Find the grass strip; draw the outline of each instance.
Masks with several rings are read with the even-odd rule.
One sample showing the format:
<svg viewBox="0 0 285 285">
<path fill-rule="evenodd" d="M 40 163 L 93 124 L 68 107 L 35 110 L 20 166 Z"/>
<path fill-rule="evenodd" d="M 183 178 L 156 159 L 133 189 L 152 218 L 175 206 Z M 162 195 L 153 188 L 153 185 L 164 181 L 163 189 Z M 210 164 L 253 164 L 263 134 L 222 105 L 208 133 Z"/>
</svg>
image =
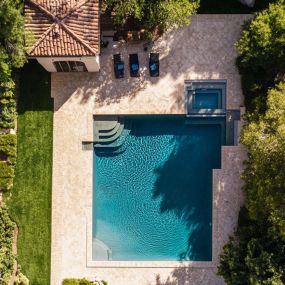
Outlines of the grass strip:
<svg viewBox="0 0 285 285">
<path fill-rule="evenodd" d="M 18 259 L 22 272 L 27 276 L 30 281 L 30 285 L 50 285 L 50 262 L 51 240 L 51 198 L 52 176 L 52 146 L 53 124 L 53 101 L 50 96 L 50 74 L 43 69 L 36 61 L 32 61 L 25 65 L 21 72 L 20 85 L 20 94 L 18 102 L 17 156 L 16 173 L 14 184 L 10 197 L 8 197 L 7 202 L 12 219 L 17 223 L 19 228 L 18 243 Z"/>
</svg>

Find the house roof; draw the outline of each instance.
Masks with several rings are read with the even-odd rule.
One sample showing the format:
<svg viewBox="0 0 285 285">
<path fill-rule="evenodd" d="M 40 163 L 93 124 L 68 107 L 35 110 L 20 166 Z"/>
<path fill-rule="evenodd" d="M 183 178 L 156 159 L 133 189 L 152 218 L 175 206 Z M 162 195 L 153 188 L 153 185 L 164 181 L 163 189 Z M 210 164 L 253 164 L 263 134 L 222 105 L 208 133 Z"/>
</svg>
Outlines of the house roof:
<svg viewBox="0 0 285 285">
<path fill-rule="evenodd" d="M 63 56 L 94 56 L 99 54 L 100 42 L 99 19 L 99 0 L 25 0 L 25 13 L 26 17 L 25 28 L 33 33 L 35 38 L 34 44 L 29 48 L 28 55 L 37 57 L 44 56 L 52 56 L 56 57 Z"/>
</svg>

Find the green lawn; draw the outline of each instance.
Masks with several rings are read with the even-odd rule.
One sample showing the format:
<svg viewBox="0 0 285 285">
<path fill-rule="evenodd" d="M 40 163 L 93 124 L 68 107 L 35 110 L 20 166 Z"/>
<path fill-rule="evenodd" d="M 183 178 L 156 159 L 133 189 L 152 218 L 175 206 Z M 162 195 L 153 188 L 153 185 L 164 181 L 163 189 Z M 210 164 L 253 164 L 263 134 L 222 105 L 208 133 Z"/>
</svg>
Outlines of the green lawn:
<svg viewBox="0 0 285 285">
<path fill-rule="evenodd" d="M 50 260 L 51 238 L 51 193 L 52 171 L 52 157 L 53 101 L 50 97 L 50 74 L 43 69 L 40 65 L 34 61 L 25 65 L 21 73 L 20 95 L 18 105 L 19 110 L 17 138 L 18 143 L 17 156 L 16 175 L 11 197 L 6 200 L 9 207 L 12 218 L 16 221 L 19 227 L 18 246 L 18 260 L 23 272 L 30 280 L 30 285 L 50 285 Z"/>
<path fill-rule="evenodd" d="M 256 0 L 255 6 L 252 8 L 250 8 L 242 4 L 237 0 L 200 0 L 200 7 L 198 11 L 198 13 L 203 14 L 244 14 L 251 13 L 257 11 L 258 11 L 267 7 L 269 2 L 273 2 L 276 0 Z"/>
</svg>

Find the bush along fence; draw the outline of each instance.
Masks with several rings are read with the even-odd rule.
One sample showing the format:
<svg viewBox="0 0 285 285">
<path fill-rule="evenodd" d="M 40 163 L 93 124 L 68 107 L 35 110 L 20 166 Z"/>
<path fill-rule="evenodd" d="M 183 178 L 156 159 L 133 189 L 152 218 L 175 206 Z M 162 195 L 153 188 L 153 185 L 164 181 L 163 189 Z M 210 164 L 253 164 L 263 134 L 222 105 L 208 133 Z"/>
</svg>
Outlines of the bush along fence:
<svg viewBox="0 0 285 285">
<path fill-rule="evenodd" d="M 29 285 L 29 280 L 20 272 L 20 268 L 17 264 L 15 251 L 16 245 L 17 226 L 11 219 L 7 208 L 2 199 L 2 194 L 11 190 L 13 186 L 13 181 L 15 174 L 15 170 L 17 151 L 17 139 L 15 129 L 17 115 L 16 108 L 16 101 L 14 97 L 14 88 L 15 84 L 12 80 L 7 83 L 0 82 L 0 284 L 16 284 Z"/>
<path fill-rule="evenodd" d="M 2 200 L 2 194 L 11 190 L 13 186 L 13 179 L 15 175 L 16 154 L 17 152 L 16 148 L 17 142 L 15 127 L 16 127 L 17 111 L 17 106 L 15 98 L 15 85 L 12 74 L 15 69 L 23 66 L 26 61 L 25 50 L 25 37 L 23 7 L 23 1 L 6 0 L 0 2 L 0 23 L 6 23 L 0 26 L 0 56 L 1 60 L 0 65 L 0 284 L 19 284 L 26 285 L 30 282 L 19 272 L 19 268 L 17 265 L 15 252 L 16 246 L 17 228 L 15 223 L 10 218 L 7 207 Z"/>
<path fill-rule="evenodd" d="M 15 175 L 16 153 L 17 140 L 15 132 L 16 112 L 16 102 L 14 98 L 14 85 L 13 81 L 6 83 L 1 82 L 0 85 L 0 196 L 0 263 L 0 284 L 11 284 L 11 279 L 14 274 L 15 277 L 16 265 L 16 256 L 12 246 L 15 239 L 16 229 L 16 225 L 10 218 L 7 207 L 5 205 L 2 201 L 2 193 L 11 190 L 13 183 L 13 179 Z M 26 284 L 22 282 L 17 284 Z M 16 277 L 14 281 L 16 282 Z"/>
<path fill-rule="evenodd" d="M 14 129 L 15 127 L 16 118 L 17 114 L 16 109 L 16 101 L 14 97 L 14 89 L 15 85 L 13 81 L 8 81 L 10 82 L 4 82 L 0 83 L 0 127 L 2 131 L 6 129 Z"/>
<path fill-rule="evenodd" d="M 13 185 L 13 180 L 15 171 L 16 157 L 16 142 L 17 144 L 16 135 L 14 134 L 1 134 L 0 137 L 0 191 L 7 191 L 11 189 Z"/>
<path fill-rule="evenodd" d="M 13 180 L 15 171 L 16 157 L 16 145 L 17 141 L 15 131 L 15 124 L 17 115 L 16 108 L 16 101 L 14 97 L 14 83 L 12 80 L 8 82 L 0 82 L 0 192 L 8 191 L 12 188 L 13 184 Z"/>
<path fill-rule="evenodd" d="M 16 249 L 17 225 L 10 218 L 8 209 L 2 198 L 3 193 L 6 193 L 12 190 L 14 177 L 15 177 L 15 170 L 17 154 L 17 141 L 16 130 L 17 106 L 15 96 L 15 84 L 11 76 L 10 79 L 2 80 L 0 82 L 0 284 L 15 284 L 28 285 L 29 281 L 20 271 L 20 266 L 17 264 Z"/>
<path fill-rule="evenodd" d="M 70 279 L 64 279 L 62 283 L 62 285 L 108 285 L 108 283 L 107 282 L 102 280 L 103 281 L 96 281 L 98 280 L 91 281 L 85 278 L 81 279 L 76 279 L 72 278 Z"/>
<path fill-rule="evenodd" d="M 0 284 L 9 284 L 10 279 L 13 271 L 15 256 L 13 252 L 13 237 L 14 233 L 15 225 L 11 220 L 9 216 L 8 211 L 6 207 L 2 205 L 2 207 L 0 207 L 0 249 L 1 247 L 0 254 Z"/>
</svg>

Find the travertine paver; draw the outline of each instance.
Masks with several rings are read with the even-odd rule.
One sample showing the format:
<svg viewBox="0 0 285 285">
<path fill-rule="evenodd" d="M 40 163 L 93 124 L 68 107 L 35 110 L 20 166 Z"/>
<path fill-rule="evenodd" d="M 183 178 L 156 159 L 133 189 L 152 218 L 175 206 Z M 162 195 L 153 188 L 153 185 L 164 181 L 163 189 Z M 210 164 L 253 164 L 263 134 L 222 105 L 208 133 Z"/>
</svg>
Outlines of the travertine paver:
<svg viewBox="0 0 285 285">
<path fill-rule="evenodd" d="M 82 140 L 92 139 L 92 114 L 184 114 L 184 80 L 197 79 L 227 79 L 227 108 L 237 109 L 244 104 L 240 86 L 240 80 L 234 64 L 236 55 L 234 44 L 239 36 L 241 25 L 248 15 L 199 15 L 194 18 L 191 26 L 167 34 L 154 45 L 152 49 L 161 53 L 161 76 L 157 78 L 149 78 L 147 74 L 147 54 L 143 52 L 142 45 L 115 46 L 102 51 L 101 62 L 102 71 L 98 74 L 52 74 L 52 94 L 55 103 L 54 124 L 54 133 L 52 213 L 52 252 L 51 285 L 59 285 L 64 277 L 97 277 L 107 280 L 109 285 L 170 285 L 199 284 L 223 284 L 223 280 L 215 275 L 215 268 L 221 248 L 236 224 L 238 210 L 242 201 L 241 184 L 239 177 L 245 153 L 243 147 L 223 147 L 223 170 L 214 170 L 213 229 L 213 263 L 206 266 L 202 264 L 182 264 L 176 263 L 166 268 L 153 267 L 149 262 L 146 268 L 138 268 L 139 263 L 133 263 L 134 268 L 126 267 L 116 268 L 90 267 L 90 246 L 88 242 L 91 230 L 92 190 L 92 151 L 82 151 Z M 128 74 L 127 53 L 138 52 L 143 71 L 140 78 L 130 78 Z M 121 52 L 126 63 L 126 77 L 116 81 L 113 76 L 112 53 Z M 157 262 L 152 264 L 157 267 Z"/>
<path fill-rule="evenodd" d="M 147 64 L 148 53 L 144 52 L 142 44 L 133 44 L 125 45 L 117 42 L 114 46 L 110 43 L 110 48 L 106 49 L 102 48 L 101 63 L 101 73 L 77 74 L 53 74 L 53 94 L 56 94 L 55 110 L 71 110 L 79 105 L 89 106 L 95 114 L 174 114 L 184 113 L 184 80 L 197 79 L 227 79 L 227 108 L 232 109 L 239 108 L 243 103 L 239 77 L 235 66 L 236 50 L 233 45 L 239 37 L 241 23 L 250 16 L 244 15 L 200 15 L 193 18 L 191 26 L 171 32 L 154 44 L 152 50 L 160 53 L 160 67 L 161 73 L 159 78 L 149 78 Z M 120 51 L 125 62 L 125 79 L 114 79 L 113 69 L 112 54 Z M 130 78 L 128 67 L 128 54 L 134 52 L 139 53 L 141 72 L 140 78 Z"/>
</svg>

